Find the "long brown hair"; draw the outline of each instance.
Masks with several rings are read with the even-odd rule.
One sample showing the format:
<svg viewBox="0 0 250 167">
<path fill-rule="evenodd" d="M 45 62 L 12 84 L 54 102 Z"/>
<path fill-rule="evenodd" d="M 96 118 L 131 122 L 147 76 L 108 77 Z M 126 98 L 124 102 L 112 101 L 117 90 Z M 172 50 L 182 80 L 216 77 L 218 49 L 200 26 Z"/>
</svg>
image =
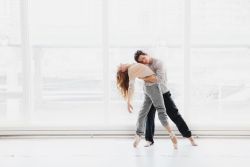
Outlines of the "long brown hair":
<svg viewBox="0 0 250 167">
<path fill-rule="evenodd" d="M 127 70 L 124 72 L 123 73 L 120 69 L 119 71 L 118 69 L 116 78 L 117 82 L 117 87 L 121 94 L 124 99 L 127 99 L 129 85 L 129 81 L 128 70 Z"/>
</svg>

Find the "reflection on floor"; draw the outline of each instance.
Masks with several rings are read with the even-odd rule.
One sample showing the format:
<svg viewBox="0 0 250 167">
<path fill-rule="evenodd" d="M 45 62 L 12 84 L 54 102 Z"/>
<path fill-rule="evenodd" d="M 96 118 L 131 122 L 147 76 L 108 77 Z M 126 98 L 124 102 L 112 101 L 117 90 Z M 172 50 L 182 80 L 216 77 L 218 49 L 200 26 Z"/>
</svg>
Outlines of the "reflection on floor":
<svg viewBox="0 0 250 167">
<path fill-rule="evenodd" d="M 147 148 L 143 147 L 144 141 L 142 141 L 137 149 L 132 148 L 132 138 L 90 138 L 72 137 L 70 138 L 21 138 L 16 139 L 4 138 L 0 138 L 0 166 L 3 167 L 161 167 L 159 166 L 170 167 L 233 167 L 237 166 L 244 167 L 249 167 L 250 163 L 250 138 L 200 138 L 196 139 L 199 146 L 195 147 L 191 146 L 187 139 L 179 139 L 179 149 L 174 151 L 169 139 L 156 139 L 155 144 L 151 147 Z"/>
</svg>

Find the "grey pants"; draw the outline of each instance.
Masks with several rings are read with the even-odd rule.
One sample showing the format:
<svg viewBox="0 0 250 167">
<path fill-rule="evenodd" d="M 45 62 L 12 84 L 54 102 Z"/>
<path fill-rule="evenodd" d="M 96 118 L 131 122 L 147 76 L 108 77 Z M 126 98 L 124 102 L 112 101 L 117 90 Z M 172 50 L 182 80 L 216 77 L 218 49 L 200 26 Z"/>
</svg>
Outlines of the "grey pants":
<svg viewBox="0 0 250 167">
<path fill-rule="evenodd" d="M 161 90 L 159 84 L 154 84 L 150 86 L 145 86 L 145 97 L 144 102 L 142 108 L 139 113 L 137 122 L 136 126 L 137 126 L 136 134 L 140 136 L 144 134 L 145 128 L 145 122 L 150 109 L 152 104 L 154 105 L 158 113 L 158 117 L 162 125 L 165 127 L 168 125 L 166 110 Z"/>
</svg>

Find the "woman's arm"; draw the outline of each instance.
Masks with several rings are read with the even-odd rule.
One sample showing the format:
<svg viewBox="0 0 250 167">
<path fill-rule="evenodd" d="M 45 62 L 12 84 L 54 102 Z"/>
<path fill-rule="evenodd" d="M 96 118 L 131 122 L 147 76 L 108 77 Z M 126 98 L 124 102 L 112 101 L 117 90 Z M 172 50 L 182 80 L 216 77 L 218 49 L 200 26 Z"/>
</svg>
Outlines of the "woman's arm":
<svg viewBox="0 0 250 167">
<path fill-rule="evenodd" d="M 132 99 L 134 92 L 134 85 L 135 79 L 134 78 L 130 78 L 129 83 L 128 93 L 127 98 L 127 103 L 128 111 L 131 113 L 133 109 L 132 104 L 131 106 Z"/>
<path fill-rule="evenodd" d="M 129 88 L 128 91 L 127 105 L 128 110 L 131 114 L 132 113 L 133 107 L 131 104 L 132 98 L 134 91 L 133 89 Z"/>
</svg>

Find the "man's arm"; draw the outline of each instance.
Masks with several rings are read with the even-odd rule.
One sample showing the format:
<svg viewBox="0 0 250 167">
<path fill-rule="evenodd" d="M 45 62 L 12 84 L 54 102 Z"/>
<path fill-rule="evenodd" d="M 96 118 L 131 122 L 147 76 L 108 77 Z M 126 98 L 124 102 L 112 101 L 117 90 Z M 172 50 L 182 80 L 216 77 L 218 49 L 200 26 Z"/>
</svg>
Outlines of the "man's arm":
<svg viewBox="0 0 250 167">
<path fill-rule="evenodd" d="M 160 83 L 164 80 L 165 74 L 165 69 L 162 62 L 159 60 L 158 59 L 155 67 L 156 68 L 156 72 L 155 72 L 159 83 Z"/>
<path fill-rule="evenodd" d="M 150 75 L 152 76 L 145 77 L 142 79 L 146 82 L 155 83 L 157 82 L 157 77 L 154 75 Z"/>
</svg>

